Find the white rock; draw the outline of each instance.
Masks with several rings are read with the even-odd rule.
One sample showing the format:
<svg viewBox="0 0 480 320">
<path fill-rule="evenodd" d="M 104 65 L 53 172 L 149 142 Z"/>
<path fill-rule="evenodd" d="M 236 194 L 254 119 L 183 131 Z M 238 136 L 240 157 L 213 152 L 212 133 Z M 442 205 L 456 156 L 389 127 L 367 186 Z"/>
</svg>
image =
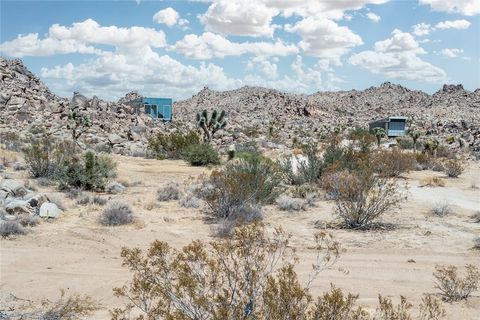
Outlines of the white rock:
<svg viewBox="0 0 480 320">
<path fill-rule="evenodd" d="M 53 218 L 58 218 L 61 213 L 62 213 L 62 210 L 59 209 L 56 204 L 50 202 L 46 202 L 41 205 L 39 213 L 40 217 Z"/>
</svg>

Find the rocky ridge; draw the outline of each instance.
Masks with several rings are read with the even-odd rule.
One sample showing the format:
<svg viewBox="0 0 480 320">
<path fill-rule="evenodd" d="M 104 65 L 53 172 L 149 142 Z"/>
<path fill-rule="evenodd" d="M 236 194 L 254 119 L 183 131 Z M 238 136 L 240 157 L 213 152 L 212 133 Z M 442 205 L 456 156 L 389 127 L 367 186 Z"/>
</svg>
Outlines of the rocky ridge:
<svg viewBox="0 0 480 320">
<path fill-rule="evenodd" d="M 366 127 L 369 121 L 394 115 L 408 117 L 413 125 L 429 136 L 444 140 L 448 137 L 454 137 L 453 149 L 463 145 L 480 155 L 480 89 L 471 92 L 464 89 L 462 85 L 446 85 L 432 95 L 416 90 L 410 90 L 401 86 L 387 82 L 378 87 L 371 87 L 365 90 L 355 90 L 331 92 L 318 92 L 308 95 L 286 93 L 271 89 L 247 86 L 235 90 L 219 92 L 205 88 L 190 98 L 174 103 L 174 122 L 169 124 L 154 121 L 146 115 L 136 111 L 130 102 L 140 96 L 133 91 L 117 102 L 109 102 L 93 97 L 79 108 L 92 119 L 93 124 L 83 137 L 85 143 L 101 148 L 109 148 L 115 153 L 139 155 L 143 153 L 146 139 L 152 132 L 174 130 L 179 127 L 194 127 L 195 113 L 205 109 L 226 109 L 229 124 L 226 131 L 218 134 L 214 143 L 221 146 L 226 146 L 234 142 L 241 142 L 254 138 L 263 146 L 273 148 L 283 145 L 291 146 L 293 138 L 303 139 L 319 137 L 335 128 Z M 66 113 L 72 106 L 70 100 L 55 95 L 17 59 L 11 61 L 0 57 L 0 133 L 13 132 L 21 135 L 23 139 L 36 134 L 66 135 Z"/>
</svg>

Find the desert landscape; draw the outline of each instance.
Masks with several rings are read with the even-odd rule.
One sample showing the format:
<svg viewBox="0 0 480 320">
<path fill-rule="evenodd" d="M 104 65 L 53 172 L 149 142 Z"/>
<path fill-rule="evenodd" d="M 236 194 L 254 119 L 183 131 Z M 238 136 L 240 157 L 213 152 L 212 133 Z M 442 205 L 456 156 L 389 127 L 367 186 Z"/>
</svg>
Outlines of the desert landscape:
<svg viewBox="0 0 480 320">
<path fill-rule="evenodd" d="M 326 0 L 97 1 L 26 1 L 0 0 L 0 320 L 78 320 L 85 319 L 146 320 L 480 320 L 480 54 L 478 42 L 480 7 L 477 0 L 418 0 L 407 1 L 373 0 L 330 1 Z"/>
</svg>

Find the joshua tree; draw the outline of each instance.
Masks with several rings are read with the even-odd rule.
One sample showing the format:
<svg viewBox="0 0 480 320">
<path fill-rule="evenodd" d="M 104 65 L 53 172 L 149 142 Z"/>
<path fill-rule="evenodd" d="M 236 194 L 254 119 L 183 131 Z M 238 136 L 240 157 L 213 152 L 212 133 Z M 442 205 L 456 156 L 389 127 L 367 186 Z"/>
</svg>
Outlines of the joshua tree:
<svg viewBox="0 0 480 320">
<path fill-rule="evenodd" d="M 89 118 L 85 115 L 83 115 L 75 111 L 71 111 L 68 115 L 68 119 L 67 128 L 71 131 L 72 139 L 75 144 L 79 146 L 78 140 L 81 135 L 91 126 L 91 122 Z"/>
<path fill-rule="evenodd" d="M 409 130 L 408 133 L 408 135 L 412 138 L 413 142 L 414 151 L 416 154 L 417 148 L 417 141 L 418 139 L 421 135 L 422 134 L 418 131 L 413 130 Z"/>
<path fill-rule="evenodd" d="M 213 111 L 210 118 L 207 110 L 203 110 L 201 113 L 197 113 L 196 118 L 198 126 L 203 130 L 204 134 L 204 142 L 210 143 L 213 138 L 214 134 L 218 131 L 224 128 L 227 124 L 225 117 L 225 112 L 223 109 L 220 113 L 216 110 Z"/>
<path fill-rule="evenodd" d="M 436 157 L 436 152 L 439 145 L 439 141 L 436 139 L 432 139 L 434 140 L 429 140 L 425 142 L 424 147 L 425 151 L 428 151 L 432 156 Z"/>
<path fill-rule="evenodd" d="M 377 127 L 373 129 L 373 133 L 375 136 L 377 140 L 377 144 L 379 148 L 381 141 L 382 138 L 387 137 L 387 134 L 384 128 L 378 127 Z"/>
</svg>

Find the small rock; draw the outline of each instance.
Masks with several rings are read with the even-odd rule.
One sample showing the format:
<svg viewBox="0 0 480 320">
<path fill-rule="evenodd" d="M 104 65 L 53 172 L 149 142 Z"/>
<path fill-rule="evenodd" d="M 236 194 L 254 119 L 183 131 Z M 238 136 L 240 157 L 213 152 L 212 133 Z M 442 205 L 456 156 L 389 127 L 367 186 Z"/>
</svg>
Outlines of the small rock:
<svg viewBox="0 0 480 320">
<path fill-rule="evenodd" d="M 58 207 L 56 204 L 50 202 L 46 202 L 41 205 L 39 213 L 40 217 L 51 218 L 58 218 L 59 216 L 62 212 Z"/>
<path fill-rule="evenodd" d="M 6 179 L 2 181 L 0 188 L 7 192 L 11 193 L 13 196 L 17 197 L 21 197 L 25 196 L 28 192 L 27 188 L 25 186 L 23 181 L 15 179 Z"/>
<path fill-rule="evenodd" d="M 33 209 L 28 202 L 28 201 L 16 199 L 6 204 L 5 209 L 7 213 L 15 215 L 26 213 L 29 214 L 35 213 Z"/>
</svg>

